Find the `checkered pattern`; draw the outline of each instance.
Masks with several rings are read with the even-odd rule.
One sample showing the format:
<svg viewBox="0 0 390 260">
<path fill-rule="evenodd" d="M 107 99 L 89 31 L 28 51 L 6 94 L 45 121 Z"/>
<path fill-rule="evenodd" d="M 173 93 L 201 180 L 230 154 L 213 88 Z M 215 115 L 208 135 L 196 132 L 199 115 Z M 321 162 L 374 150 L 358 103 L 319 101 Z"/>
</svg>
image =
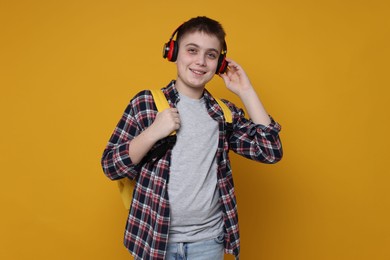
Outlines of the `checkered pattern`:
<svg viewBox="0 0 390 260">
<path fill-rule="evenodd" d="M 151 125 L 157 114 L 157 110 L 150 92 L 146 90 L 137 94 L 130 102 L 115 129 L 102 156 L 102 165 L 105 175 L 112 180 L 116 180 L 126 177 L 137 181 L 127 222 L 124 239 L 124 244 L 136 259 L 164 259 L 168 240 L 170 219 L 169 200 L 168 194 L 169 168 L 171 156 L 171 150 L 158 160 L 139 165 L 133 164 L 128 153 L 131 140 Z M 234 254 L 238 260 L 240 244 L 237 211 L 231 167 L 228 155 L 229 149 L 247 158 L 265 163 L 275 163 L 282 158 L 282 147 L 278 134 L 281 128 L 279 124 L 274 121 L 268 126 L 257 125 L 244 117 L 243 111 L 227 100 L 223 100 L 232 111 L 233 121 L 233 132 L 229 138 L 225 135 L 226 126 L 221 109 L 209 92 L 205 91 L 204 95 L 209 115 L 219 123 L 219 143 L 217 151 L 218 175 L 218 186 L 220 194 L 220 201 L 223 214 L 225 233 L 225 253 Z M 171 107 L 175 106 L 180 99 L 173 80 L 167 87 L 162 89 Z"/>
</svg>

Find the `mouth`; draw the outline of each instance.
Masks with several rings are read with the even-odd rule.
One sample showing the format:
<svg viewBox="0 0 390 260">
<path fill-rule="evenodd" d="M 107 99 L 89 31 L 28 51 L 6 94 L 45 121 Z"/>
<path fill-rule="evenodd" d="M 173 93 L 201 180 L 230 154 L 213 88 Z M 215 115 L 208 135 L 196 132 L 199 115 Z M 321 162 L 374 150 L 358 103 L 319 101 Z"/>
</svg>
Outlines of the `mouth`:
<svg viewBox="0 0 390 260">
<path fill-rule="evenodd" d="M 191 72 L 197 75 L 202 75 L 206 74 L 206 72 L 201 70 L 190 69 Z"/>
</svg>

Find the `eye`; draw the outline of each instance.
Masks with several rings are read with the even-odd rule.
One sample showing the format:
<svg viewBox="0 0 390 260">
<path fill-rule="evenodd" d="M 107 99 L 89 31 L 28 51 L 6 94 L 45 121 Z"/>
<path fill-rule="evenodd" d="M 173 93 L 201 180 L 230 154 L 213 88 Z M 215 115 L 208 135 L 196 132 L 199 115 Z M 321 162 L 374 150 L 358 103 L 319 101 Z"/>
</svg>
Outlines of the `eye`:
<svg viewBox="0 0 390 260">
<path fill-rule="evenodd" d="M 211 52 L 206 55 L 211 59 L 216 59 L 217 58 L 217 54 L 213 52 Z"/>
<path fill-rule="evenodd" d="M 197 52 L 198 51 L 194 48 L 189 48 L 187 51 L 191 54 L 196 54 Z"/>
</svg>

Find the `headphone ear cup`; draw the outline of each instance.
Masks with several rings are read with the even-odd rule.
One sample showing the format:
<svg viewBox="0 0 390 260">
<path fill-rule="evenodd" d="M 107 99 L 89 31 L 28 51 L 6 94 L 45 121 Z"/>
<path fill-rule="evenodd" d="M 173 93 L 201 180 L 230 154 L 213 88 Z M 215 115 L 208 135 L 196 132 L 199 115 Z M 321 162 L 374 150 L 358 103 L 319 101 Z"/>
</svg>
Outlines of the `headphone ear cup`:
<svg viewBox="0 0 390 260">
<path fill-rule="evenodd" d="M 175 62 L 177 58 L 178 49 L 177 42 L 173 40 L 170 40 L 169 42 L 164 45 L 163 54 L 163 58 L 166 58 L 168 61 Z"/>
<path fill-rule="evenodd" d="M 164 59 L 168 57 L 169 47 L 169 43 L 171 42 L 168 42 L 164 44 L 162 55 Z"/>
<path fill-rule="evenodd" d="M 215 73 L 218 74 L 222 74 L 226 72 L 227 68 L 227 62 L 225 58 L 226 58 L 226 56 L 222 54 L 219 57 L 217 68 Z"/>
<path fill-rule="evenodd" d="M 170 57 L 169 61 L 174 62 L 177 60 L 178 52 L 178 43 L 176 41 L 172 41 L 172 45 L 171 58 Z"/>
</svg>

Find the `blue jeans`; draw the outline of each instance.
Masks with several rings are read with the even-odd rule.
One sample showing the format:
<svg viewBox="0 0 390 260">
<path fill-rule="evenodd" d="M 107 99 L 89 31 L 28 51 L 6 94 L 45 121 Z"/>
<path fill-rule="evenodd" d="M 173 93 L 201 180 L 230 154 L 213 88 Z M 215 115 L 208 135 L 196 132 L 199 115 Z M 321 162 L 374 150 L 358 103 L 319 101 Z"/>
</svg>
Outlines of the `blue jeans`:
<svg viewBox="0 0 390 260">
<path fill-rule="evenodd" d="M 169 243 L 167 249 L 166 260 L 224 260 L 224 235 L 220 235 L 219 237 L 207 240 L 197 242 L 179 243 Z"/>
</svg>

